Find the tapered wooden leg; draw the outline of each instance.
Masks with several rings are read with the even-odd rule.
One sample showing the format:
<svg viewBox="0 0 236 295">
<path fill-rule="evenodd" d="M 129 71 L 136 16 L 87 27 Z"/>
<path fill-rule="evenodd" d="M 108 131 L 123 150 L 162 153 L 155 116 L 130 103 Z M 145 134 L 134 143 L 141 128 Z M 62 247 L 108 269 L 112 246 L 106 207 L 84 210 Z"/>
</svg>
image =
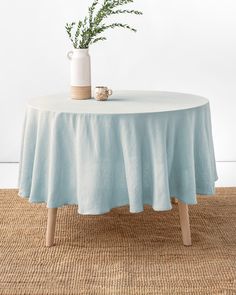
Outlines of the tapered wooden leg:
<svg viewBox="0 0 236 295">
<path fill-rule="evenodd" d="M 46 241 L 46 246 L 49 247 L 50 247 L 54 245 L 54 238 L 56 222 L 57 212 L 57 208 L 48 208 L 48 217 L 47 224 Z"/>
<path fill-rule="evenodd" d="M 177 198 L 173 197 L 171 197 L 171 203 L 174 204 L 178 204 L 178 202 Z"/>
<path fill-rule="evenodd" d="M 188 209 L 188 205 L 184 203 L 179 200 L 178 203 L 179 210 L 180 222 L 181 227 L 183 244 L 186 246 L 191 246 L 191 235 L 189 218 Z"/>
</svg>

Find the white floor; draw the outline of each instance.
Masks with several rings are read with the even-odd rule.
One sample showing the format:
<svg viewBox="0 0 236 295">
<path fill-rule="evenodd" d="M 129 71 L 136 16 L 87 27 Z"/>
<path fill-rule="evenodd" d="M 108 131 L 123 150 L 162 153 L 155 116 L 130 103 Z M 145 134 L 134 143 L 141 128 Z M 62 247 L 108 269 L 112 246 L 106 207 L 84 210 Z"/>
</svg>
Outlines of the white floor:
<svg viewBox="0 0 236 295">
<path fill-rule="evenodd" d="M 218 175 L 219 179 L 216 184 L 217 187 L 236 187 L 236 162 L 217 162 L 217 167 Z M 0 163 L 0 188 L 17 188 L 18 186 L 18 174 L 19 164 L 17 163 Z"/>
</svg>

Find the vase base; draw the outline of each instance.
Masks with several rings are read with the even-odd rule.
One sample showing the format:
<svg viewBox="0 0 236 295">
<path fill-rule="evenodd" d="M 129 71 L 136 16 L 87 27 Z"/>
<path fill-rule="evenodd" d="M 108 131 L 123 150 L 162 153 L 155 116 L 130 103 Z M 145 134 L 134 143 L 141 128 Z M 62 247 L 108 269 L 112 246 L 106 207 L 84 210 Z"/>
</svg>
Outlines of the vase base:
<svg viewBox="0 0 236 295">
<path fill-rule="evenodd" d="M 74 99 L 79 100 L 83 100 L 90 99 L 92 97 L 91 92 L 91 86 L 71 86 L 71 98 Z"/>
</svg>

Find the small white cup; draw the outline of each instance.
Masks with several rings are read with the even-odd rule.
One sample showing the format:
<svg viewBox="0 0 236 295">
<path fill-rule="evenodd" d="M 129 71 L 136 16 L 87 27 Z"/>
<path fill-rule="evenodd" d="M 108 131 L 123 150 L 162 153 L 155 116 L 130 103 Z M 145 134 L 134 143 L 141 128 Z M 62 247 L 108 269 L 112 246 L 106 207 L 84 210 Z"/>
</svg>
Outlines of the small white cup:
<svg viewBox="0 0 236 295">
<path fill-rule="evenodd" d="M 111 96 L 113 93 L 113 91 L 107 87 L 103 86 L 97 86 L 95 89 L 95 99 L 99 101 L 104 101 L 108 100 L 109 96 Z"/>
</svg>

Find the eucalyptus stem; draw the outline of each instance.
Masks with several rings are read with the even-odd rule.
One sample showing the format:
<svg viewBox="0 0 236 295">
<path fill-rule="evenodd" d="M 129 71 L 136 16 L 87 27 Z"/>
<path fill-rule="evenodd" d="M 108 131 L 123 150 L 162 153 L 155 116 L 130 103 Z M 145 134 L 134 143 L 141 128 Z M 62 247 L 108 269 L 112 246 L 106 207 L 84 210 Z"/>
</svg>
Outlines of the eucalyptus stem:
<svg viewBox="0 0 236 295">
<path fill-rule="evenodd" d="M 127 24 L 119 23 L 114 23 L 106 25 L 104 22 L 109 16 L 116 15 L 127 14 L 138 15 L 142 15 L 142 12 L 137 10 L 120 9 L 121 6 L 135 2 L 132 0 L 101 0 L 102 2 L 99 9 L 99 0 L 93 0 L 92 4 L 88 9 L 88 15 L 82 20 L 80 20 L 76 23 L 74 22 L 66 24 L 65 28 L 69 38 L 72 43 L 73 47 L 77 49 L 80 48 L 87 48 L 91 45 L 100 41 L 106 40 L 106 37 L 99 35 L 108 29 L 122 28 L 130 30 L 136 33 L 136 29 L 132 27 Z"/>
</svg>

